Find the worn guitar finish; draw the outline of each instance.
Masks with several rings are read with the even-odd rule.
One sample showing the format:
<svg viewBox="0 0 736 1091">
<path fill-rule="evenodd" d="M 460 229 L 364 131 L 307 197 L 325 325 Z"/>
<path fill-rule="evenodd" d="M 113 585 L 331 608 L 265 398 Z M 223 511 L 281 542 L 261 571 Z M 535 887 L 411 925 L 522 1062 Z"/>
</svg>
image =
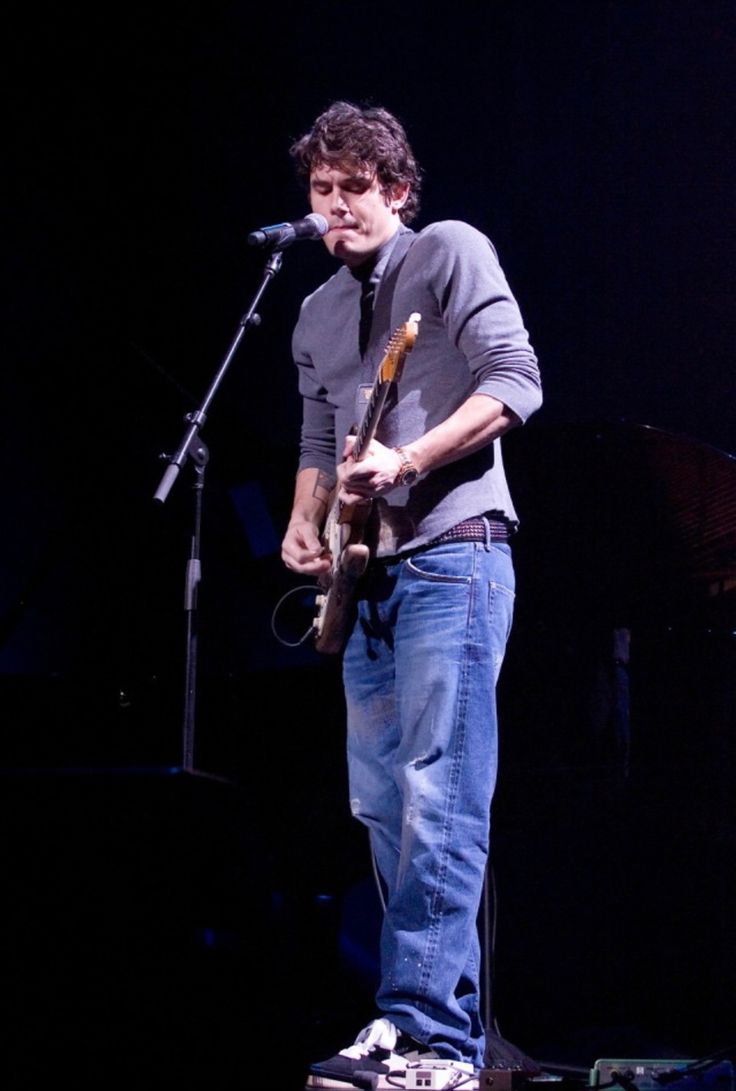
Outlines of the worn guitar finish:
<svg viewBox="0 0 736 1091">
<path fill-rule="evenodd" d="M 370 503 L 355 506 L 342 504 L 336 496 L 327 517 L 323 533 L 323 543 L 332 556 L 331 569 L 320 582 L 321 592 L 316 599 L 317 611 L 313 624 L 315 648 L 326 654 L 337 654 L 342 651 L 352 623 L 355 589 L 368 564 L 370 550 L 363 540 L 364 529 L 370 510 Z M 413 348 L 418 332 L 419 314 L 413 313 L 408 320 L 393 333 L 377 373 L 351 454 L 357 462 L 364 457 L 376 431 L 391 385 L 398 381 L 406 356 Z"/>
</svg>

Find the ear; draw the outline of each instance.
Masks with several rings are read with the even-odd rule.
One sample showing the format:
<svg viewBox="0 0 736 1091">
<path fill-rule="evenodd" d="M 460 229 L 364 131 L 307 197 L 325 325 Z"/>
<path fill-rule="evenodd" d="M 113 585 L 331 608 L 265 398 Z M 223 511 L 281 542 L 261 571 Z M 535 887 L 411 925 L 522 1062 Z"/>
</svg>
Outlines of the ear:
<svg viewBox="0 0 736 1091">
<path fill-rule="evenodd" d="M 388 202 L 393 212 L 398 212 L 405 204 L 408 198 L 410 190 L 410 185 L 407 181 L 403 183 L 395 183 L 392 187 L 389 195 Z"/>
</svg>

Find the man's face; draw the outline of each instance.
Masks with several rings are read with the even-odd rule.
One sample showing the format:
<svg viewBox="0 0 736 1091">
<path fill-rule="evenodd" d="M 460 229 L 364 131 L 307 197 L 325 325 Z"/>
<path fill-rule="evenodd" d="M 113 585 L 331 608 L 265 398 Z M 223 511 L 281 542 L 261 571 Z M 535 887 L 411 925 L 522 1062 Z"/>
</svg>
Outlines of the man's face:
<svg viewBox="0 0 736 1091">
<path fill-rule="evenodd" d="M 330 231 L 323 237 L 329 252 L 350 266 L 358 266 L 378 250 L 395 232 L 400 224 L 399 211 L 405 202 L 408 194 L 408 186 L 397 186 L 391 194 L 384 194 L 381 190 L 377 177 L 349 164 L 336 168 L 320 165 L 313 169 L 310 176 L 310 199 L 312 211 L 322 214 L 328 221 Z"/>
</svg>

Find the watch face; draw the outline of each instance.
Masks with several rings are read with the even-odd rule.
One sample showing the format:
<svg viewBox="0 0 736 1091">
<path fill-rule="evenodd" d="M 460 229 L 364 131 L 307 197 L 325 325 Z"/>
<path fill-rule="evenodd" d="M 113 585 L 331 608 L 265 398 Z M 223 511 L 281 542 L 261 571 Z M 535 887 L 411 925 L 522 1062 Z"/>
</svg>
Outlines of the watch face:
<svg viewBox="0 0 736 1091">
<path fill-rule="evenodd" d="M 413 468 L 407 468 L 402 475 L 402 484 L 409 485 L 413 484 L 417 479 L 419 475 L 417 470 Z"/>
</svg>

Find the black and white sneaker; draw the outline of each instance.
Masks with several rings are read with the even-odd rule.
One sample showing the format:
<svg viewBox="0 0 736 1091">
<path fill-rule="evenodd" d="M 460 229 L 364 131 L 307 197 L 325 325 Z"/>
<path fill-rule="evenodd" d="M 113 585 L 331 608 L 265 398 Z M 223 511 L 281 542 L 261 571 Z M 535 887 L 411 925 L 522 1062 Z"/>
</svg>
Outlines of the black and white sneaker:
<svg viewBox="0 0 736 1091">
<path fill-rule="evenodd" d="M 334 1089 L 342 1091 L 352 1087 L 376 1089 L 403 1087 L 407 1068 L 416 1071 L 426 1065 L 446 1072 L 448 1083 L 433 1083 L 428 1086 L 462 1087 L 464 1091 L 471 1091 L 478 1088 L 478 1081 L 473 1076 L 473 1065 L 439 1058 L 432 1049 L 401 1031 L 386 1017 L 375 1020 L 361 1031 L 353 1044 L 327 1060 L 312 1064 L 305 1089 Z"/>
</svg>

